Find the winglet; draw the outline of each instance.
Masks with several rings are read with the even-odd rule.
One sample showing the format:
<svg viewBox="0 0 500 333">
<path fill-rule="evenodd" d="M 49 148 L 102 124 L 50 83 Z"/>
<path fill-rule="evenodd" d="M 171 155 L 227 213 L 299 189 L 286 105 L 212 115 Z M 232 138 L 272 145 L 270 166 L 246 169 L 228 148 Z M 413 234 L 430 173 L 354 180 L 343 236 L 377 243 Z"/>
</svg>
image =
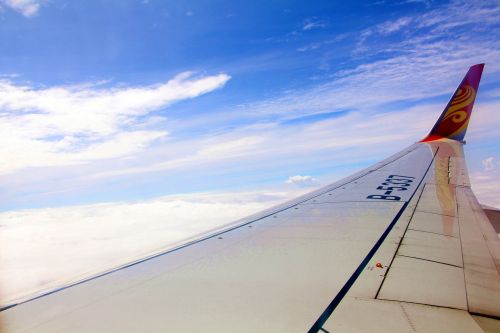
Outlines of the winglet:
<svg viewBox="0 0 500 333">
<path fill-rule="evenodd" d="M 470 68 L 463 80 L 457 89 L 436 123 L 429 134 L 419 142 L 427 142 L 445 138 L 453 139 L 462 142 L 464 138 L 471 114 L 482 73 L 484 64 L 476 64 Z"/>
</svg>

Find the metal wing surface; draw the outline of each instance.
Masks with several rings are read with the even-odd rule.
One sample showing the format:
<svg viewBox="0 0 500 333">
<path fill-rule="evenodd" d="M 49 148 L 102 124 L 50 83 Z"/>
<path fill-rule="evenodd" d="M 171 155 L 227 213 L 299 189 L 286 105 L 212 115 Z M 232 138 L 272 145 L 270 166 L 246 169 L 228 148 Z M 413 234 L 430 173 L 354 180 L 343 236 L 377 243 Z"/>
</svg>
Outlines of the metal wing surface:
<svg viewBox="0 0 500 333">
<path fill-rule="evenodd" d="M 5 307 L 0 314 L 1 332 L 341 332 L 491 332 L 500 330 L 500 241 L 471 190 L 462 148 L 463 140 L 483 66 L 477 65 L 471 68 L 431 132 L 424 140 L 381 162 L 352 176 L 280 206 L 255 215 L 169 250 L 38 297 Z"/>
</svg>

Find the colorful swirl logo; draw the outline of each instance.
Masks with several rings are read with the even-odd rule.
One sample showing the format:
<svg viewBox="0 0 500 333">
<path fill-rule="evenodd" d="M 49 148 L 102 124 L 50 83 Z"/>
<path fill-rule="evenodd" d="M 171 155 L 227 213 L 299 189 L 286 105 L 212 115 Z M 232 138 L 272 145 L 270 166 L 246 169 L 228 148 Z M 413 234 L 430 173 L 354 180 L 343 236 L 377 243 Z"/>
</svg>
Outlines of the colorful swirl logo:
<svg viewBox="0 0 500 333">
<path fill-rule="evenodd" d="M 457 92 L 452 100 L 449 108 L 443 120 L 451 119 L 454 123 L 460 123 L 464 121 L 467 117 L 468 113 L 463 109 L 473 102 L 476 94 L 474 89 L 470 86 L 465 86 L 465 87 L 458 89 Z"/>
<path fill-rule="evenodd" d="M 466 128 L 468 121 L 467 122 L 470 109 L 467 108 L 475 101 L 476 92 L 474 88 L 468 85 L 466 85 L 458 89 L 451 102 L 446 113 L 442 119 L 440 129 L 445 131 L 450 136 L 456 135 L 461 132 Z"/>
</svg>

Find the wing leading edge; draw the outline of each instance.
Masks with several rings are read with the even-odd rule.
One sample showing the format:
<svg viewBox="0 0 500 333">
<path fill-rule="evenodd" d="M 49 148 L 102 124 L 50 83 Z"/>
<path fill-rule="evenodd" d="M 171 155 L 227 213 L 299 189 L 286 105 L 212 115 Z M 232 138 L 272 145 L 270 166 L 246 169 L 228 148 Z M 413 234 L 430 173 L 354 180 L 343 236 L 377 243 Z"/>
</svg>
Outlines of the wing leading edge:
<svg viewBox="0 0 500 333">
<path fill-rule="evenodd" d="M 500 313 L 499 240 L 470 189 L 462 145 L 483 65 L 472 67 L 429 135 L 423 140 L 385 160 L 352 176 L 275 208 L 248 218 L 181 246 L 6 309 L 0 313 L 0 332 L 156 332 L 161 331 L 216 332 L 367 332 L 483 332 L 489 327 L 498 327 Z"/>
</svg>

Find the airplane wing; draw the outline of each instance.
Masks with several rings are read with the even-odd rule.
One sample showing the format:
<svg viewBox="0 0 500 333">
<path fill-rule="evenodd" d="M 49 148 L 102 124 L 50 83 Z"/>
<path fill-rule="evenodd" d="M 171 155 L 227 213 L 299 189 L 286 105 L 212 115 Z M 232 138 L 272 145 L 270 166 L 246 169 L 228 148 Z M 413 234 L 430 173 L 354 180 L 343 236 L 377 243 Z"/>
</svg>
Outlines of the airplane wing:
<svg viewBox="0 0 500 333">
<path fill-rule="evenodd" d="M 500 332 L 500 241 L 471 190 L 462 145 L 483 68 L 481 64 L 472 66 L 434 127 L 426 138 L 389 158 L 356 174 L 292 201 L 199 237 L 177 247 L 31 299 L 4 307 L 0 315 L 1 332 L 340 332 Z"/>
</svg>

